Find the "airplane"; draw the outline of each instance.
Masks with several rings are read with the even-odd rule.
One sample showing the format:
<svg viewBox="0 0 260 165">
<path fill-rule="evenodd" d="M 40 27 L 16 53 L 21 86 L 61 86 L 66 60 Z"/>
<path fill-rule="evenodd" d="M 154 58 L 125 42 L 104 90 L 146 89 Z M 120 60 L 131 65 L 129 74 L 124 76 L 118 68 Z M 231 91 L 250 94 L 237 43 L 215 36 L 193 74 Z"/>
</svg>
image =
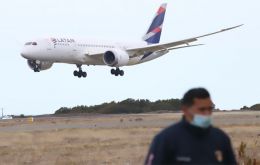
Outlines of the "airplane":
<svg viewBox="0 0 260 165">
<path fill-rule="evenodd" d="M 162 56 L 168 53 L 172 50 L 197 46 L 203 45 L 201 44 L 190 44 L 201 38 L 231 30 L 242 26 L 243 24 L 211 33 L 178 41 L 164 43 L 160 43 L 160 41 L 166 10 L 167 4 L 165 3 L 160 6 L 150 26 L 142 40 L 134 43 L 122 42 L 117 42 L 99 41 L 68 38 L 53 38 L 53 37 L 34 40 L 29 42 L 26 42 L 20 55 L 25 58 L 30 68 L 35 72 L 39 72 L 45 70 L 50 69 L 54 63 L 63 63 L 76 65 L 78 69 L 73 72 L 74 76 L 79 78 L 83 77 L 83 78 L 87 77 L 87 73 L 81 69 L 83 65 L 103 65 L 112 67 L 111 74 L 117 76 L 124 76 L 124 71 L 120 69 L 122 67 L 135 65 L 150 61 Z"/>
</svg>

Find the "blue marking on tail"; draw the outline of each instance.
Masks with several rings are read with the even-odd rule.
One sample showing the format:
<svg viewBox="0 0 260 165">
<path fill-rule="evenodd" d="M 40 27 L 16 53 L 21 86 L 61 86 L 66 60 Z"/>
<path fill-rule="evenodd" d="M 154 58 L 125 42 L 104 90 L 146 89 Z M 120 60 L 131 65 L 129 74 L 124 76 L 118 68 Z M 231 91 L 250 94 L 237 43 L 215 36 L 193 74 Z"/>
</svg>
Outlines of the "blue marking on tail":
<svg viewBox="0 0 260 165">
<path fill-rule="evenodd" d="M 143 40 L 147 42 L 149 44 L 155 44 L 160 42 L 161 35 L 162 29 L 163 24 L 166 12 L 166 8 L 167 4 L 162 4 L 159 9 L 148 30 L 146 34 L 143 38 Z"/>
<path fill-rule="evenodd" d="M 147 34 L 158 27 L 161 27 L 159 26 L 163 25 L 165 14 L 165 13 L 166 12 L 162 13 L 156 16 L 153 21 L 148 31 L 147 30 Z"/>
<path fill-rule="evenodd" d="M 151 37 L 146 40 L 145 41 L 150 44 L 155 44 L 160 42 L 161 32 L 161 31 L 155 34 L 155 35 Z"/>
</svg>

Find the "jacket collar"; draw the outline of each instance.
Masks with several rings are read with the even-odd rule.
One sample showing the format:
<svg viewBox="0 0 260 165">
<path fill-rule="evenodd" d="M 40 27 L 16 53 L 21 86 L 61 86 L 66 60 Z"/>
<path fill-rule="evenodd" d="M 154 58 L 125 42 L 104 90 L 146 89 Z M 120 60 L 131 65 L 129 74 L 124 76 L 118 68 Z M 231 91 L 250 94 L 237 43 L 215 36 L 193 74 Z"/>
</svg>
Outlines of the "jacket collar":
<svg viewBox="0 0 260 165">
<path fill-rule="evenodd" d="M 181 119 L 181 122 L 187 130 L 191 133 L 196 136 L 202 137 L 207 135 L 210 131 L 212 128 L 212 126 L 211 126 L 207 128 L 202 128 L 195 126 L 191 124 L 189 124 L 191 123 L 187 121 L 183 115 L 182 121 Z"/>
</svg>

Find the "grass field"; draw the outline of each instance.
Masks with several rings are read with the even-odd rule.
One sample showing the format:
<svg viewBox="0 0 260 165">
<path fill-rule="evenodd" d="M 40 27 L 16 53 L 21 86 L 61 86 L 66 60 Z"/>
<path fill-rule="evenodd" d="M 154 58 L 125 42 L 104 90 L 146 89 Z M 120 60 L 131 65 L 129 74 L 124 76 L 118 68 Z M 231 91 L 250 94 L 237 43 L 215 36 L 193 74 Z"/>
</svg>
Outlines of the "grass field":
<svg viewBox="0 0 260 165">
<path fill-rule="evenodd" d="M 151 114 L 129 115 L 95 115 L 91 116 L 67 118 L 68 117 L 56 118 L 36 118 L 32 124 L 28 119 L 18 119 L 0 122 L 0 163 L 3 164 L 55 164 L 59 165 L 74 164 L 89 164 L 93 165 L 97 164 L 130 165 L 143 164 L 145 156 L 152 138 L 157 133 L 163 128 L 177 121 L 181 118 L 181 114 L 177 113 L 168 114 Z M 219 112 L 214 114 L 214 120 L 216 125 L 226 131 L 231 137 L 237 156 L 240 149 L 241 151 L 241 142 L 246 143 L 244 156 L 244 160 L 249 158 L 256 159 L 256 163 L 260 165 L 260 112 Z"/>
</svg>

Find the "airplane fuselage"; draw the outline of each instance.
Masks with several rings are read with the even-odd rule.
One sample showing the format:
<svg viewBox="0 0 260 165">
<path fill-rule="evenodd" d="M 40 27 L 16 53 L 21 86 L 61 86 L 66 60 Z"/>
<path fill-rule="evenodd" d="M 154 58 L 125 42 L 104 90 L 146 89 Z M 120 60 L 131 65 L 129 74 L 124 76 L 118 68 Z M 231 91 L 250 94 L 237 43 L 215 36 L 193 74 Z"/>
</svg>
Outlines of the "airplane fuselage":
<svg viewBox="0 0 260 165">
<path fill-rule="evenodd" d="M 138 47 L 147 46 L 147 42 L 129 43 L 114 42 L 98 41 L 88 40 L 65 38 L 47 38 L 45 39 L 39 39 L 32 41 L 34 42 L 29 42 L 25 44 L 21 54 L 25 58 L 29 60 L 33 60 L 46 61 L 54 63 L 64 63 L 82 65 L 107 65 L 100 59 L 94 58 L 88 54 L 101 54 L 107 51 L 117 49 L 124 51 L 132 47 Z M 128 52 L 129 56 L 129 61 L 126 66 L 129 65 L 134 65 L 149 61 L 159 57 L 169 52 L 161 51 L 159 52 L 146 52 L 141 56 L 134 56 L 136 52 Z"/>
</svg>

